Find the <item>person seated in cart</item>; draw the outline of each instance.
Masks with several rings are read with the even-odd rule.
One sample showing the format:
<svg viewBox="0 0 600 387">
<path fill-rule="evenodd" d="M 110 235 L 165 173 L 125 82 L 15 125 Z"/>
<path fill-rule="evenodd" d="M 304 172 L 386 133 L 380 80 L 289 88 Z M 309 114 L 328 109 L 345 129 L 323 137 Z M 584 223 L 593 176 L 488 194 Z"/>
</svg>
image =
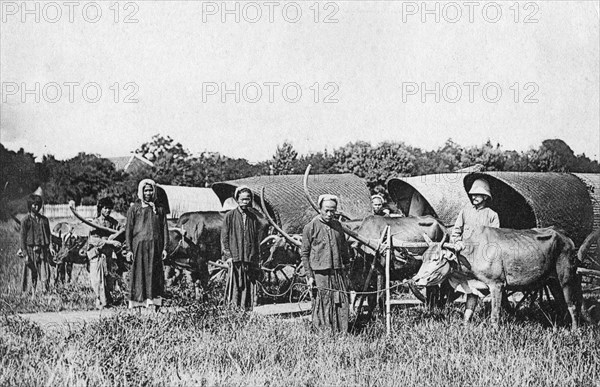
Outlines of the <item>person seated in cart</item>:
<svg viewBox="0 0 600 387">
<path fill-rule="evenodd" d="M 468 193 L 471 204 L 464 207 L 459 213 L 452 231 L 451 238 L 451 242 L 455 244 L 457 254 L 466 247 L 463 241 L 463 237 L 470 234 L 474 227 L 483 226 L 500 228 L 500 226 L 498 214 L 489 207 L 492 199 L 492 193 L 488 182 L 483 179 L 476 179 L 473 183 Z M 464 317 L 466 322 L 471 316 L 477 304 L 472 305 L 468 303 L 466 309 Z M 463 291 L 470 292 L 470 287 L 465 282 L 461 283 Z M 451 277 L 450 281 L 452 286 L 456 289 L 458 284 L 463 281 L 457 280 L 453 281 Z M 478 300 L 473 297 L 475 304 Z"/>
<path fill-rule="evenodd" d="M 390 214 L 390 210 L 384 206 L 385 204 L 385 200 L 383 196 L 379 194 L 375 194 L 371 196 L 372 207 L 373 213 L 374 215 L 385 216 L 389 216 Z"/>
</svg>

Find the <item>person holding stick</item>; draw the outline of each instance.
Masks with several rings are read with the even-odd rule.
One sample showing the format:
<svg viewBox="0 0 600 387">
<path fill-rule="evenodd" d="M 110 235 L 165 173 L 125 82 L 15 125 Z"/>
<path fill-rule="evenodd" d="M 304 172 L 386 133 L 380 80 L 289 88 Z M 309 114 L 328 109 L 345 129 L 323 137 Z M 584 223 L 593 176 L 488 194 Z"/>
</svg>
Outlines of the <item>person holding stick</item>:
<svg viewBox="0 0 600 387">
<path fill-rule="evenodd" d="M 307 274 L 308 285 L 317 289 L 316 296 L 313 300 L 312 313 L 313 326 L 318 329 L 330 328 L 334 332 L 348 332 L 349 304 L 349 296 L 347 290 L 347 281 L 345 269 L 349 262 L 349 249 L 340 223 L 335 218 L 339 198 L 333 195 L 321 195 L 318 199 L 319 214 L 304 227 L 301 251 L 302 262 Z"/>
<path fill-rule="evenodd" d="M 98 229 L 92 229 L 89 234 L 87 255 L 90 260 L 90 280 L 96 297 L 95 304 L 97 309 L 102 309 L 111 305 L 113 301 L 111 294 L 113 287 L 113 279 L 111 273 L 113 264 L 113 260 L 116 256 L 116 249 L 121 248 L 121 243 L 112 239 L 109 232 Z M 116 230 L 120 228 L 118 222 L 110 216 L 112 210 L 114 206 L 113 202 L 111 198 L 106 197 L 99 200 L 97 206 L 98 217 L 93 220 L 93 223 Z"/>
</svg>

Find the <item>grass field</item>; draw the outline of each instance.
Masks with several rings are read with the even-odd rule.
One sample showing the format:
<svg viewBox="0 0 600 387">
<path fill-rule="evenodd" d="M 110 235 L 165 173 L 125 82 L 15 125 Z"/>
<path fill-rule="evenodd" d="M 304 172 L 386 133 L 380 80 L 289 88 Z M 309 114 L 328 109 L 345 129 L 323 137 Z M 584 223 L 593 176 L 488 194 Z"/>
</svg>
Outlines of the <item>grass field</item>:
<svg viewBox="0 0 600 387">
<path fill-rule="evenodd" d="M 21 283 L 23 274 L 24 260 L 16 255 L 19 248 L 19 236 L 12 221 L 7 223 L 0 223 L 0 312 L 15 312 L 19 313 L 28 312 L 74 310 L 82 310 L 94 308 L 93 293 L 89 284 L 89 277 L 82 265 L 74 265 L 72 283 L 58 286 L 52 286 L 52 290 L 45 294 L 38 293 L 35 299 L 21 292 Z"/>
<path fill-rule="evenodd" d="M 14 315 L 14 311 L 92 309 L 92 294 L 83 275 L 77 283 L 43 296 L 42 301 L 34 301 L 20 295 L 19 287 L 22 262 L 13 256 L 19 241 L 13 229 L 0 227 L 0 386 L 70 385 L 109 386 L 165 385 L 177 386 L 431 386 L 600 386 L 600 327 L 584 326 L 576 333 L 554 325 L 545 308 L 522 309 L 516 316 L 505 317 L 499 329 L 491 328 L 482 307 L 471 325 L 462 326 L 458 307 L 429 311 L 421 307 L 393 311 L 393 335 L 387 339 L 382 321 L 369 324 L 356 333 L 337 335 L 313 331 L 308 320 L 259 316 L 221 307 L 213 298 L 203 303 L 189 302 L 184 311 L 174 314 L 141 315 L 123 309 L 115 315 L 67 332 L 47 332 L 29 321 Z"/>
<path fill-rule="evenodd" d="M 596 328 L 585 327 L 575 334 L 563 328 L 555 329 L 547 328 L 535 321 L 505 324 L 496 331 L 480 320 L 469 326 L 461 326 L 459 317 L 451 311 L 429 313 L 420 308 L 395 312 L 392 337 L 386 338 L 382 324 L 375 323 L 358 334 L 335 335 L 314 332 L 307 320 L 289 320 L 273 317 L 263 317 L 205 305 L 201 307 L 191 307 L 179 314 L 150 316 L 124 312 L 114 317 L 98 321 L 73 332 L 53 335 L 45 333 L 37 326 L 16 316 L 0 316 L 0 385 L 70 385 L 111 386 L 115 385 L 226 386 L 465 386 L 597 386 L 600 379 L 600 331 Z"/>
</svg>

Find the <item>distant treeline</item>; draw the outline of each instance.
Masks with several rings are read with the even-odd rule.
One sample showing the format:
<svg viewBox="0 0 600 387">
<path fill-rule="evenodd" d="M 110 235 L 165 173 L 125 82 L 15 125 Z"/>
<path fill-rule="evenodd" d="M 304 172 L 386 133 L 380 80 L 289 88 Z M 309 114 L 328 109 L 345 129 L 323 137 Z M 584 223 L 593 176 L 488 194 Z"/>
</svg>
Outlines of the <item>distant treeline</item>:
<svg viewBox="0 0 600 387">
<path fill-rule="evenodd" d="M 204 187 L 218 181 L 230 180 L 257 175 L 278 174 L 302 174 L 309 163 L 313 166 L 313 173 L 352 173 L 365 179 L 372 192 L 385 192 L 385 181 L 392 176 L 411 176 L 425 174 L 451 172 L 478 164 L 485 171 L 544 171 L 600 173 L 598 161 L 591 161 L 585 154 L 575 155 L 572 149 L 561 139 L 551 139 L 543 141 L 539 148 L 521 152 L 503 149 L 499 144 L 493 145 L 490 141 L 480 146 L 463 147 L 449 139 L 438 150 L 428 151 L 399 142 L 384 142 L 374 146 L 367 142 L 357 141 L 333 150 L 299 155 L 288 141 L 279 145 L 271 159 L 253 164 L 244 159 L 235 159 L 211 151 L 195 155 L 169 137 L 157 135 L 148 142 L 141 145 L 135 152 L 154 163 L 154 167 L 132 173 L 118 172 L 112 162 L 97 155 L 82 153 L 68 160 L 58 160 L 52 155 L 43 156 L 42 162 L 36 163 L 34 155 L 21 149 L 16 152 L 8 150 L 0 143 L 0 180 L 2 212 L 5 218 L 8 211 L 23 211 L 23 197 L 41 185 L 46 203 L 59 204 L 73 200 L 78 204 L 95 204 L 99 197 L 110 196 L 116 201 L 116 209 L 124 212 L 136 195 L 137 182 L 143 177 L 151 177 L 161 184 Z"/>
</svg>

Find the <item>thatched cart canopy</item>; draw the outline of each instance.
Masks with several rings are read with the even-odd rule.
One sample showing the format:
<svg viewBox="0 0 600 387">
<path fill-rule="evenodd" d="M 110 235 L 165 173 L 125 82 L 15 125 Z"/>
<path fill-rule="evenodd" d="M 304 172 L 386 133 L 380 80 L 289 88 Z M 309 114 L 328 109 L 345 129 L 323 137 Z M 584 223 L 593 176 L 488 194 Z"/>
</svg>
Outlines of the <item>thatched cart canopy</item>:
<svg viewBox="0 0 600 387">
<path fill-rule="evenodd" d="M 477 178 L 485 178 L 490 184 L 494 197 L 491 207 L 499 214 L 501 226 L 518 229 L 554 226 L 562 229 L 578 246 L 592 230 L 595 224 L 600 226 L 600 200 L 598 196 L 600 181 L 600 174 L 545 173 L 521 172 L 481 172 L 479 173 L 456 173 L 420 176 L 400 179 L 395 178 L 388 181 L 388 190 L 391 197 L 406 214 L 411 215 L 430 214 L 436 216 L 446 225 L 453 224 L 461 208 L 469 204 L 466 193 Z"/>
<path fill-rule="evenodd" d="M 236 188 L 244 185 L 248 186 L 254 193 L 254 207 L 260 210 L 260 191 L 264 185 L 267 209 L 275 220 L 288 233 L 301 233 L 303 227 L 317 214 L 307 201 L 303 192 L 303 175 L 278 175 L 274 176 L 268 175 L 216 183 L 211 187 L 223 203 L 232 197 Z M 369 191 L 364 180 L 352 174 L 323 174 L 309 176 L 308 184 L 311 195 L 315 201 L 319 195 L 327 193 L 337 195 L 340 199 L 338 209 L 355 219 L 363 218 L 371 214 L 370 195 Z"/>
<path fill-rule="evenodd" d="M 161 188 L 168 199 L 168 203 L 171 218 L 179 218 L 184 212 L 201 211 L 223 211 L 223 207 L 219 199 L 211 188 L 190 187 L 166 185 L 161 185 L 158 186 Z"/>
</svg>

